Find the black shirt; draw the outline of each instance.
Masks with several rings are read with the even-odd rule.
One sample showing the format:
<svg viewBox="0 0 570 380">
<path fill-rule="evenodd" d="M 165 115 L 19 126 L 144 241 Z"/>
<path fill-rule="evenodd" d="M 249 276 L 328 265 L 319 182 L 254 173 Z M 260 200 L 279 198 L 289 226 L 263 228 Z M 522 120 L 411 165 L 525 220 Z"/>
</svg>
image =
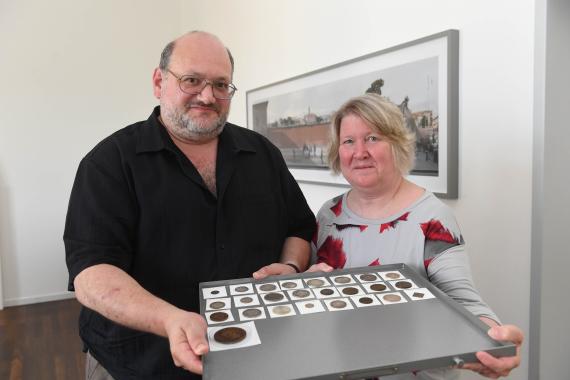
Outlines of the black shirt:
<svg viewBox="0 0 570 380">
<path fill-rule="evenodd" d="M 68 290 L 74 290 L 73 280 L 86 267 L 103 263 L 115 265 L 131 275 L 140 285 L 153 294 L 183 309 L 199 312 L 198 286 L 199 282 L 248 277 L 262 266 L 279 261 L 284 239 L 294 236 L 310 241 L 315 227 L 314 218 L 298 185 L 288 170 L 279 150 L 262 136 L 250 130 L 227 123 L 219 137 L 216 167 L 217 197 L 209 191 L 195 167 L 175 145 L 158 119 L 159 111 L 157 106 L 147 121 L 135 123 L 115 133 L 98 144 L 80 163 L 70 198 L 64 234 L 69 279 Z M 171 357 L 167 339 L 121 326 L 84 307 L 79 318 L 80 334 L 88 350 L 117 379 L 191 379 L 189 372 L 176 368 Z"/>
</svg>

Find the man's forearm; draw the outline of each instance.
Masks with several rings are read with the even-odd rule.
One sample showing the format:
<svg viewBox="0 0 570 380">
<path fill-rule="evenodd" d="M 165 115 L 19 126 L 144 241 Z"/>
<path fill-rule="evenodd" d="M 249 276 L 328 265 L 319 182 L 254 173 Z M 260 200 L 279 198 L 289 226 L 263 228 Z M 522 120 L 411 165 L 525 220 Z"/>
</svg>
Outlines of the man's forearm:
<svg viewBox="0 0 570 380">
<path fill-rule="evenodd" d="M 280 262 L 285 264 L 290 263 L 296 266 L 301 272 L 306 270 L 309 262 L 310 256 L 310 244 L 306 240 L 296 237 L 288 237 L 285 241 L 283 247 Z"/>
<path fill-rule="evenodd" d="M 74 284 L 77 298 L 83 305 L 124 326 L 166 337 L 165 324 L 167 318 L 183 311 L 150 293 L 141 286 L 130 276 L 118 267 L 105 264 L 101 264 L 84 269 L 75 279 Z"/>
</svg>

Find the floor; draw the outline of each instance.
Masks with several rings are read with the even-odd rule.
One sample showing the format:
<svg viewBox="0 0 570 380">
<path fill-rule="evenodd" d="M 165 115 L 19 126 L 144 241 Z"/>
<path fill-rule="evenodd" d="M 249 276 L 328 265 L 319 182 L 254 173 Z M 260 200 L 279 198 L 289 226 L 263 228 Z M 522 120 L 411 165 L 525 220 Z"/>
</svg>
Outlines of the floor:
<svg viewBox="0 0 570 380">
<path fill-rule="evenodd" d="M 77 330 L 77 323 L 80 307 L 79 303 L 74 299 L 42 303 L 22 306 L 10 307 L 0 310 L 0 379 L 13 380 L 31 379 L 29 380 L 76 380 L 84 378 L 84 355 L 81 350 L 82 346 Z"/>
</svg>

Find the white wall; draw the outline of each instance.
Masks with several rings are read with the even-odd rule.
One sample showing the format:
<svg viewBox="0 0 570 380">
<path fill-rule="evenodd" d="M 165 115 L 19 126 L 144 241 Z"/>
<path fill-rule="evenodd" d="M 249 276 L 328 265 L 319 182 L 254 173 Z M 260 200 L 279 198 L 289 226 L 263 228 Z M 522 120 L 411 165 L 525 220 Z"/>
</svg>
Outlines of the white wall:
<svg viewBox="0 0 570 380">
<path fill-rule="evenodd" d="M 416 0 L 398 1 L 290 0 L 285 2 L 261 0 L 239 1 L 211 0 L 207 2 L 194 1 L 182 3 L 182 28 L 209 30 L 219 35 L 231 49 L 236 59 L 235 82 L 240 90 L 234 99 L 231 121 L 246 125 L 246 91 L 261 86 L 451 28 L 460 29 L 459 170 L 459 199 L 446 202 L 455 210 L 469 248 L 475 281 L 483 296 L 505 322 L 516 324 L 528 332 L 529 299 L 532 142 L 534 1 L 430 1 Z M 316 211 L 324 201 L 345 189 L 303 183 L 303 189 L 312 208 Z M 528 349 L 525 345 L 523 366 L 512 374 L 513 379 L 527 379 Z"/>
<path fill-rule="evenodd" d="M 178 23 L 179 1 L 130 0 L 126 1 L 100 0 L 96 1 L 72 0 L 1 0 L 0 5 L 0 70 L 2 77 L 0 88 L 0 253 L 3 269 L 4 305 L 11 305 L 59 298 L 66 294 L 67 276 L 62 238 L 68 199 L 78 162 L 101 138 L 130 123 L 148 117 L 155 103 L 152 95 L 151 74 L 158 61 L 162 46 L 179 33 L 180 27 Z"/>
</svg>

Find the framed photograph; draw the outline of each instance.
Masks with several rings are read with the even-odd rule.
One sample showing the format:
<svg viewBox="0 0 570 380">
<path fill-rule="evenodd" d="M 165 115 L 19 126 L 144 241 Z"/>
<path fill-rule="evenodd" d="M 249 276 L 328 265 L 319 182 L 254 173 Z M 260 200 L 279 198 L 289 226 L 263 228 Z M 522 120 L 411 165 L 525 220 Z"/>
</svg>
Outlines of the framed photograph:
<svg viewBox="0 0 570 380">
<path fill-rule="evenodd" d="M 416 135 L 416 150 L 415 165 L 407 179 L 445 198 L 457 198 L 458 190 L 458 73 L 459 33 L 456 29 L 443 32 L 405 43 L 318 70 L 247 91 L 247 119 L 248 127 L 264 135 L 280 149 L 294 177 L 299 181 L 343 185 L 349 185 L 343 177 L 332 174 L 328 168 L 327 161 L 330 122 L 335 111 L 349 98 L 368 92 L 375 92 L 389 99 L 401 109 L 407 128 Z"/>
</svg>

